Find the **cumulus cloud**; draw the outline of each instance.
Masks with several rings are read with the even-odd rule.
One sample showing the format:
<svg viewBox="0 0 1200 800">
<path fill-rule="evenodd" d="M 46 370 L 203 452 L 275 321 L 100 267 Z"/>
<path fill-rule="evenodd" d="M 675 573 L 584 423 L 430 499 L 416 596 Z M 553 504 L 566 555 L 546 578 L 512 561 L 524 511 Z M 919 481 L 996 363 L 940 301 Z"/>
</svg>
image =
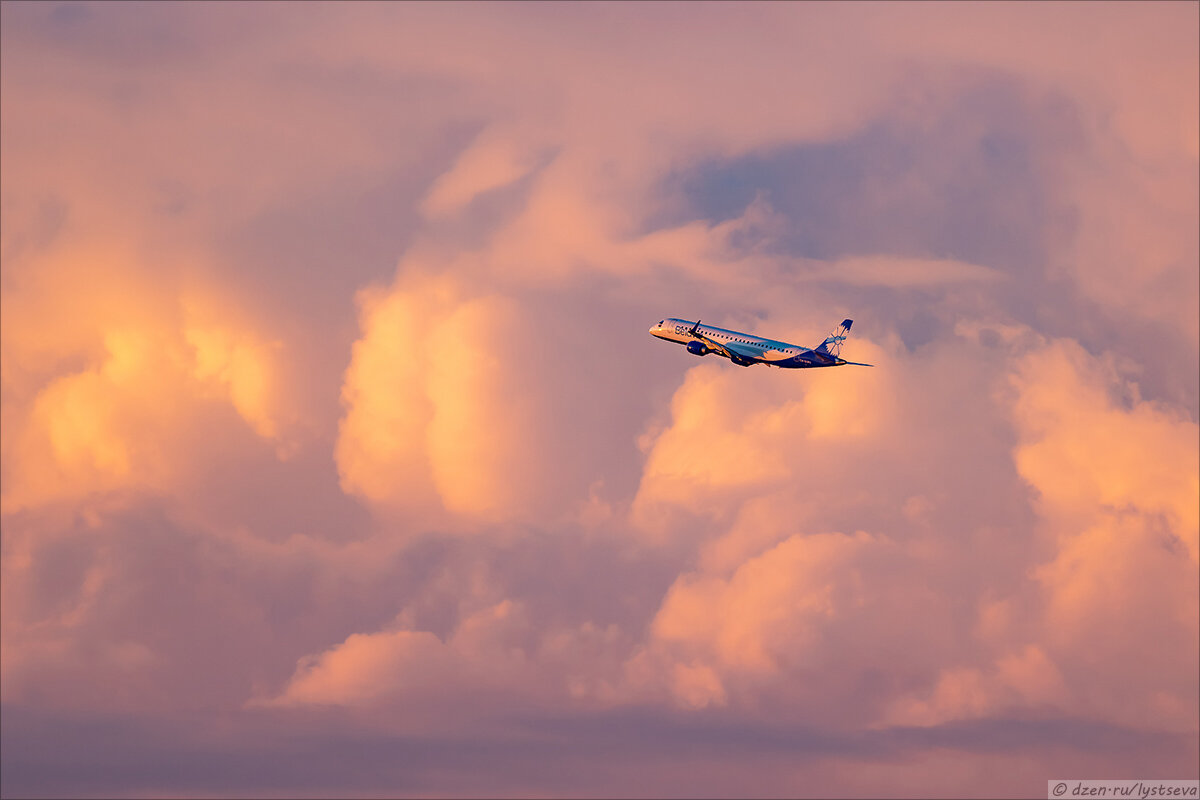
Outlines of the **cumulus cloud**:
<svg viewBox="0 0 1200 800">
<path fill-rule="evenodd" d="M 1194 621 L 1190 501 L 1195 494 L 1194 423 L 1170 418 L 1141 401 L 1122 409 L 1108 395 L 1132 389 L 1071 341 L 1046 342 L 1020 326 L 963 325 L 956 345 L 932 354 L 923 366 L 903 350 L 871 356 L 912 368 L 831 374 L 827 386 L 809 384 L 801 396 L 766 370 L 753 375 L 723 364 L 696 366 L 675 394 L 669 427 L 649 434 L 647 461 L 631 519 L 660 546 L 666 534 L 695 554 L 699 567 L 674 579 L 640 643 L 621 636 L 609 643 L 627 655 L 619 670 L 576 665 L 579 696 L 604 705 L 667 701 L 686 709 L 733 707 L 770 716 L 768 709 L 801 709 L 810 718 L 840 724 L 929 726 L 1027 711 L 1081 714 L 1103 720 L 1186 731 L 1193 683 L 1187 654 Z M 373 682 L 372 697 L 423 685 L 406 667 L 411 649 L 432 648 L 429 664 L 508 664 L 509 687 L 545 701 L 541 657 L 512 663 L 497 653 L 472 662 L 479 652 L 418 630 L 361 635 L 302 665 L 277 703 L 313 703 L 345 691 L 353 704 L 354 688 L 309 694 L 307 686 L 336 686 L 355 672 L 336 668 L 356 652 L 390 666 L 387 677 Z M 1121 433 L 1124 445 L 1158 459 L 1162 486 L 1142 491 L 1105 478 L 1105 471 L 1135 457 L 1110 441 L 1090 456 L 1074 444 L 1072 426 Z M 1017 509 L 999 517 L 978 506 L 963 513 L 954 477 L 985 453 L 1000 457 L 988 476 L 970 475 L 964 488 L 983 478 L 1003 503 L 1019 505 L 1027 484 L 1038 490 L 1035 528 Z M 1103 700 L 1136 669 L 1142 647 L 1179 667 L 1125 701 Z M 1124 619 L 1144 619 L 1143 614 L 1161 621 L 1143 643 L 1131 628 L 1107 658 L 1098 659 L 1086 642 Z M 1133 532 L 1119 554 L 1093 550 L 1114 534 L 1085 530 L 1098 513 Z M 828 532 L 850 505 L 875 531 Z M 944 407 L 922 409 L 925 381 L 944 374 Z M 921 464 L 926 472 L 897 487 L 893 458 Z M 1139 501 L 1159 523 L 1127 528 Z M 969 414 L 945 415 L 968 396 L 986 404 Z M 1184 446 L 1155 448 L 1155 425 Z M 980 425 L 1011 425 L 1010 435 L 978 431 Z M 1086 459 L 1074 469 L 1052 466 L 1061 457 Z M 879 515 L 864 514 L 864 499 L 877 495 Z M 1178 535 L 1173 549 L 1145 536 Z M 1113 416 L 1100 425 L 1089 421 L 1089 412 Z M 879 381 L 871 392 L 861 390 L 866 377 Z M 1125 492 L 1117 499 L 1094 496 L 1105 491 Z M 1064 502 L 1083 516 L 1074 517 L 1057 506 Z M 1133 582 L 1137 569 L 1153 579 Z"/>
<path fill-rule="evenodd" d="M 1026 359 L 1013 379 L 1019 394 L 1014 414 L 1022 437 L 1015 457 L 1022 476 L 1038 489 L 1041 511 L 1057 522 L 1085 526 L 1095 518 L 1128 511 L 1162 518 L 1167 531 L 1194 562 L 1199 558 L 1197 537 L 1200 512 L 1192 501 L 1200 487 L 1196 449 L 1192 446 L 1198 431 L 1196 424 L 1176 411 L 1140 399 L 1137 386 L 1112 375 L 1112 367 L 1091 358 L 1074 343 L 1061 341 Z"/>
<path fill-rule="evenodd" d="M 1069 339 L 1046 342 L 1026 329 L 962 326 L 959 348 L 999 368 L 982 386 L 943 382 L 952 407 L 970 397 L 983 406 L 948 416 L 907 406 L 913 385 L 928 379 L 896 369 L 885 391 L 864 392 L 862 403 L 885 409 L 887 423 L 858 435 L 844 430 L 831 446 L 802 425 L 769 427 L 721 424 L 732 415 L 700 387 L 722 375 L 697 366 L 674 398 L 671 425 L 654 437 L 635 511 L 644 518 L 651 505 L 680 510 L 654 522 L 700 543 L 700 570 L 679 576 L 657 612 L 648 645 L 630 664 L 642 681 L 657 680 L 683 706 L 724 705 L 736 697 L 787 699 L 810 714 L 821 713 L 821 700 L 839 696 L 838 714 L 853 706 L 872 724 L 936 725 L 956 720 L 1047 710 L 1163 729 L 1191 730 L 1196 641 L 1195 514 L 1197 491 L 1195 423 L 1138 398 L 1136 389 Z M 1035 491 L 1033 528 L 1014 515 L 1001 535 L 988 528 L 1004 523 L 999 515 L 946 516 L 946 508 L 966 501 L 952 488 L 951 475 L 989 452 L 1010 459 L 973 478 L 1019 505 L 1023 482 Z M 824 533 L 839 516 L 839 488 L 856 494 L 857 519 L 865 522 L 864 496 L 888 496 L 898 514 L 875 517 L 875 532 Z M 742 422 L 785 417 L 791 401 L 748 389 L 736 398 Z M 894 467 L 884 465 L 894 442 L 902 441 L 905 455 L 926 470 L 918 481 L 924 493 L 898 497 Z M 861 682 L 885 659 L 892 684 L 850 699 L 839 679 L 855 671 Z M 1138 679 L 1142 653 L 1153 653 L 1172 668 Z M 1011 442 L 967 432 L 997 422 L 1013 426 Z M 944 351 L 932 357 L 931 374 L 944 375 L 956 353 Z M 959 447 L 944 452 L 933 441 L 957 436 Z M 675 452 L 675 440 L 689 440 L 695 451 Z M 915 592 L 915 586 L 940 588 L 945 594 Z M 706 450 L 714 455 L 709 468 L 697 455 Z M 922 448 L 940 451 L 932 461 L 922 457 Z M 885 360 L 903 363 L 904 353 L 889 353 Z M 855 642 L 829 640 L 831 630 Z M 904 420 L 910 436 L 889 420 Z M 837 652 L 838 669 L 824 661 Z M 803 681 L 813 696 L 793 688 Z M 670 487 L 697 486 L 694 494 Z"/>
<path fill-rule="evenodd" d="M 1070 662 L 1072 683 L 1084 706 L 1103 716 L 1188 728 L 1192 723 L 1190 708 L 1198 700 L 1195 676 L 1200 621 L 1197 610 L 1200 473 L 1196 445 L 1200 432 L 1195 422 L 1137 397 L 1137 388 L 1114 378 L 1110 370 L 1069 343 L 1057 342 L 1028 358 L 1014 377 L 1019 393 L 1013 414 L 1021 440 L 1014 455 L 1020 473 L 1038 493 L 1036 504 L 1047 535 L 1055 540 L 1055 556 L 1034 573 L 1046 596 L 1045 634 L 1048 645 Z M 1157 671 L 1152 679 L 1132 679 L 1139 663 L 1154 652 L 1167 667 Z"/>
<path fill-rule="evenodd" d="M 289 413 L 275 372 L 279 347 L 226 311 L 190 312 L 184 308 L 195 300 L 138 282 L 137 266 L 99 250 L 71 250 L 21 267 L 32 285 L 5 296 L 5 419 L 13 434 L 6 437 L 5 509 L 18 509 L 108 490 L 141 487 L 169 490 L 194 470 L 196 452 L 206 449 L 193 424 L 220 425 L 224 436 L 239 436 L 238 426 L 217 419 L 222 408 L 231 408 L 256 436 L 281 446 Z M 95 252 L 109 270 L 102 285 L 89 292 Z"/>
<path fill-rule="evenodd" d="M 471 202 L 486 193 L 509 185 L 528 174 L 541 159 L 530 137 L 507 131 L 488 129 L 459 158 L 451 169 L 437 178 L 422 203 L 424 214 L 434 217 L 445 216 L 460 211 Z"/>
<path fill-rule="evenodd" d="M 376 703 L 381 699 L 403 692 L 416 697 L 454 688 L 460 690 L 466 687 L 478 691 L 493 680 L 493 675 L 503 667 L 488 657 L 488 668 L 483 670 L 484 660 L 474 661 L 469 653 L 461 654 L 429 632 L 401 630 L 389 633 L 355 634 L 339 645 L 317 657 L 302 661 L 283 696 L 273 702 L 280 704 L 327 704 L 353 706 Z M 510 606 L 502 605 L 489 611 L 493 619 L 506 616 Z M 469 627 L 478 627 L 482 622 L 477 619 L 466 622 Z M 477 670 L 476 674 L 461 675 L 462 670 Z"/>
<path fill-rule="evenodd" d="M 539 424 L 538 395 L 530 391 L 535 371 L 521 347 L 539 335 L 537 327 L 519 314 L 513 302 L 500 295 L 477 294 L 453 278 L 406 278 L 392 291 L 367 297 L 362 308 L 366 336 L 356 344 L 343 394 L 346 410 L 338 445 L 338 461 L 343 487 L 380 503 L 412 509 L 438 505 L 450 513 L 501 521 L 527 511 L 550 481 L 544 433 Z"/>
<path fill-rule="evenodd" d="M 299 658 L 293 673 L 277 694 L 266 694 L 250 699 L 250 707 L 277 708 L 392 708 L 402 716 L 393 728 L 423 730 L 433 727 L 454 730 L 466 721 L 485 723 L 498 715 L 542 713 L 564 709 L 591 710 L 608 707 L 631 695 L 620 681 L 621 667 L 617 654 L 629 650 L 628 636 L 615 625 L 598 625 L 590 621 L 577 625 L 537 626 L 525 602 L 507 598 L 489 603 L 487 590 L 459 586 L 460 620 L 443 635 L 413 628 L 413 608 L 405 609 L 386 630 L 354 634 L 326 650 Z M 447 693 L 463 699 L 462 703 L 446 704 Z"/>
<path fill-rule="evenodd" d="M 853 668 L 832 676 L 833 661 L 848 655 L 828 640 L 845 636 L 856 639 L 854 653 L 866 662 L 885 657 L 891 663 L 891 679 L 901 682 L 911 679 L 905 654 L 915 651 L 927 654 L 936 647 L 937 634 L 914 636 L 912 627 L 882 625 L 889 594 L 897 588 L 884 571 L 904 572 L 903 554 L 885 539 L 860 532 L 851 536 L 837 533 L 794 534 L 766 552 L 744 561 L 728 578 L 700 573 L 681 576 L 669 591 L 653 622 L 651 649 L 634 658 L 646 659 L 657 649 L 669 653 L 668 689 L 675 700 L 690 708 L 733 702 L 763 712 L 764 700 L 804 710 L 809 717 L 845 725 L 848 714 L 864 714 L 863 703 L 850 701 L 863 687 Z M 905 611 L 928 618 L 941 613 L 929 599 L 908 594 Z"/>
<path fill-rule="evenodd" d="M 323 6 L 298 16 L 285 6 L 4 6 L 2 240 L 3 794 L 78 793 L 67 774 L 94 776 L 95 730 L 148 747 L 107 752 L 89 791 L 226 793 L 367 792 L 554 794 L 601 792 L 762 794 L 995 793 L 979 780 L 1005 770 L 1014 795 L 1054 774 L 1196 773 L 1198 517 L 1197 76 L 1196 5 L 1014 6 Z M 644 335 L 647 325 L 674 314 L 811 345 L 844 316 L 857 321 L 843 354 L 877 367 L 788 372 L 700 359 Z"/>
<path fill-rule="evenodd" d="M 795 481 L 801 464 L 812 464 L 809 486 L 814 493 L 834 488 L 830 470 L 839 458 L 878 437 L 894 411 L 892 404 L 894 367 L 882 367 L 869 372 L 844 370 L 816 373 L 815 380 L 800 385 L 765 370 L 744 373 L 722 369 L 725 364 L 707 364 L 691 369 L 672 400 L 670 426 L 643 440 L 649 451 L 633 510 L 634 518 L 648 530 L 655 530 L 657 518 L 676 510 L 691 514 L 716 511 L 763 489 L 778 489 Z M 855 360 L 886 362 L 883 349 L 857 338 L 853 343 Z"/>
</svg>

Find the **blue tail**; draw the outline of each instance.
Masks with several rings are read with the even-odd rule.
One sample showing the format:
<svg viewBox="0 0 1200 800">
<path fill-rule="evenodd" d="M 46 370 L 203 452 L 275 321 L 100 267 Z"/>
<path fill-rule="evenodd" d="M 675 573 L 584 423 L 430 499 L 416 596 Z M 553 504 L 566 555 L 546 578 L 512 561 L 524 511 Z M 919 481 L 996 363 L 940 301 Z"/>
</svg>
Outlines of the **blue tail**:
<svg viewBox="0 0 1200 800">
<path fill-rule="evenodd" d="M 843 342 L 844 342 L 853 323 L 852 319 L 845 319 L 831 335 L 815 348 L 815 352 L 830 355 L 836 357 L 840 356 L 840 350 Z"/>
</svg>

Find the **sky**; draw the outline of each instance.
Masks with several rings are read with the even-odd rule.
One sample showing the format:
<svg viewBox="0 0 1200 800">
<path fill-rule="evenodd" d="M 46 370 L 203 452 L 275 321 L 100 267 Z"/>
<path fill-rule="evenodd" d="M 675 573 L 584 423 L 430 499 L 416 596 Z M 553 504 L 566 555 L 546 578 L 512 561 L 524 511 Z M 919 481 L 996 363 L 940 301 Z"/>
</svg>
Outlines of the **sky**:
<svg viewBox="0 0 1200 800">
<path fill-rule="evenodd" d="M 1200 3 L 20 3 L 0 5 L 0 386 L 0 788 L 5 796 L 1036 797 L 1053 778 L 1200 779 Z M 802 371 L 741 368 L 649 337 L 646 329 L 671 315 L 812 346 L 845 317 L 856 320 L 842 355 L 877 367 Z"/>
</svg>

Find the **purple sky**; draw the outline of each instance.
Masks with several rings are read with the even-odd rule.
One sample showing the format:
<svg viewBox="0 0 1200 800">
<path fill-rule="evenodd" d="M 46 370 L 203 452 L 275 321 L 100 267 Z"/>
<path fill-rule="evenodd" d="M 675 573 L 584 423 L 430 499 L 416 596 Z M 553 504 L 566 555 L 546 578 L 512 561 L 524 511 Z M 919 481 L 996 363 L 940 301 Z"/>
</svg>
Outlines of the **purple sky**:
<svg viewBox="0 0 1200 800">
<path fill-rule="evenodd" d="M 1041 796 L 1048 778 L 1200 778 L 1200 5 L 1193 3 L 89 4 L 4 2 L 0 34 L 2 333 L 0 783 L 4 796 Z M 645 333 L 672 315 L 813 346 L 845 316 L 856 321 L 842 355 L 877 368 L 785 372 L 694 357 Z"/>
</svg>

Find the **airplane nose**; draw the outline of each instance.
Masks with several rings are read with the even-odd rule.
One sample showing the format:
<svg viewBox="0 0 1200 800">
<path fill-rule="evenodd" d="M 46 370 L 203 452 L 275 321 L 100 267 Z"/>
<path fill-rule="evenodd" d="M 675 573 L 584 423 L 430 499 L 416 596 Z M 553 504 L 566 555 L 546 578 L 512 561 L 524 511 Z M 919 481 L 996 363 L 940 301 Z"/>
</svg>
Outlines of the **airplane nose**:
<svg viewBox="0 0 1200 800">
<path fill-rule="evenodd" d="M 648 329 L 648 333 L 652 334 L 658 329 L 658 325 L 656 324 L 657 325 L 653 325 Z"/>
</svg>

